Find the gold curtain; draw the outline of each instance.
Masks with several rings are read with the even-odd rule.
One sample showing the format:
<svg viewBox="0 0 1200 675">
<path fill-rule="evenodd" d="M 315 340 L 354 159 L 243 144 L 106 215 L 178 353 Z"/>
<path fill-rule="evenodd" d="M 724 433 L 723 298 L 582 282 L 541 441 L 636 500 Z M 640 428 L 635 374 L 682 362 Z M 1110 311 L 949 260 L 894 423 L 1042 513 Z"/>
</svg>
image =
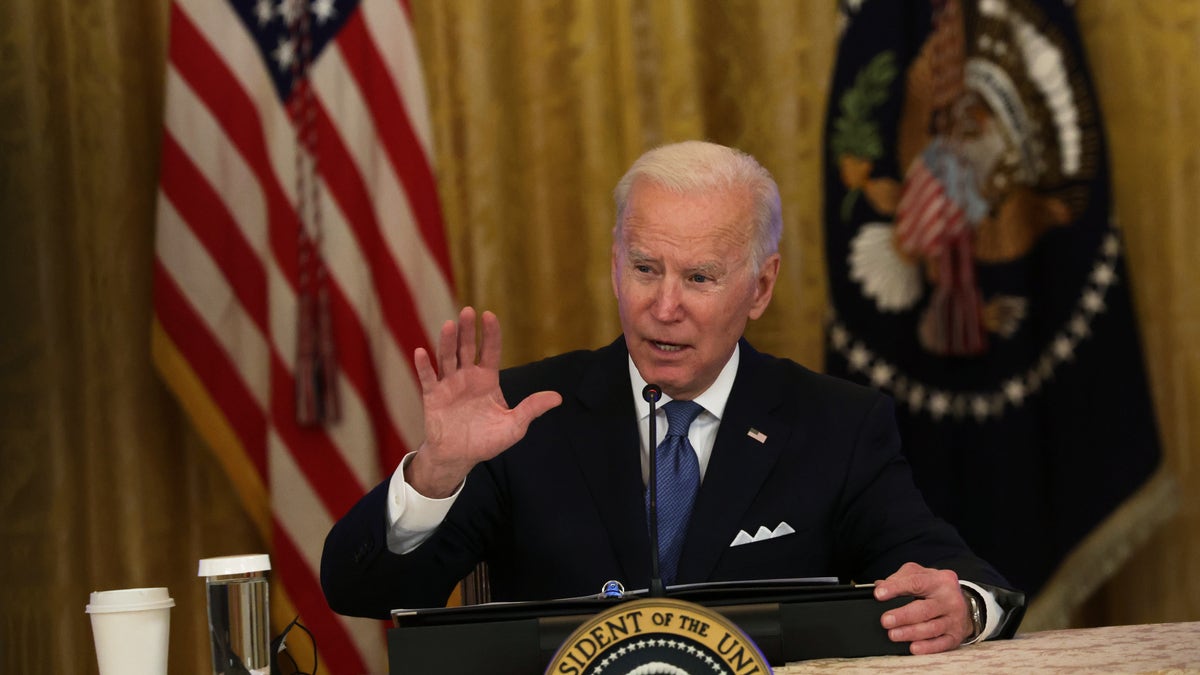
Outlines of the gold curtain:
<svg viewBox="0 0 1200 675">
<path fill-rule="evenodd" d="M 1196 214 L 1200 212 L 1200 69 L 1200 1 L 1188 0 L 1167 3 L 1156 0 L 1086 0 L 1078 4 L 1078 16 L 1106 124 L 1112 166 L 1115 210 L 1125 232 L 1132 288 L 1164 447 L 1165 464 L 1178 480 L 1182 497 L 1179 510 L 1087 606 L 1083 620 L 1113 624 L 1200 620 L 1200 456 L 1200 269 L 1200 232 Z"/>
<path fill-rule="evenodd" d="M 156 377 L 149 362 L 154 205 L 166 40 L 167 0 L 12 0 L 0 4 L 0 514 L 0 673 L 85 673 L 97 670 L 84 605 L 91 590 L 142 585 L 167 585 L 178 603 L 172 614 L 171 672 L 204 672 L 208 667 L 202 582 L 195 577 L 197 558 L 265 549 L 223 474 Z M 439 181 L 461 300 L 496 311 L 504 322 L 507 364 L 609 342 L 618 332 L 608 275 L 612 185 L 636 155 L 658 143 L 700 136 L 740 147 L 759 157 L 780 181 L 785 209 L 784 266 L 772 310 L 749 333 L 759 347 L 820 368 L 825 294 L 821 225 L 821 130 L 836 33 L 835 3 L 794 1 L 412 0 L 434 119 Z M 1082 0 L 1076 5 L 1106 118 L 1113 162 L 1116 208 L 1127 235 L 1133 288 L 1169 465 L 1182 485 L 1182 509 L 1074 621 L 1081 624 L 1200 619 L 1200 481 L 1195 464 L 1200 450 L 1200 318 L 1196 265 L 1200 256 L 1200 116 L 1200 0 Z"/>
<path fill-rule="evenodd" d="M 0 673 L 60 674 L 97 672 L 89 621 L 83 610 L 90 591 L 137 586 L 168 586 L 176 601 L 171 630 L 171 669 L 179 673 L 210 672 L 203 586 L 196 574 L 199 557 L 264 549 L 225 479 L 153 372 L 148 358 L 154 215 L 166 39 L 166 2 L 22 0 L 0 3 L 0 349 L 0 665 Z"/>
<path fill-rule="evenodd" d="M 780 352 L 819 365 L 824 291 L 820 230 L 820 130 L 833 47 L 834 3 L 581 0 L 565 3 L 521 0 L 514 2 L 417 2 L 414 6 L 432 101 L 439 178 L 461 299 L 497 311 L 507 331 L 505 361 L 516 364 L 564 350 L 605 345 L 619 333 L 609 274 L 612 188 L 633 159 L 650 147 L 675 140 L 706 138 L 746 149 L 776 174 L 785 204 L 784 268 L 773 311 L 754 327 L 753 337 Z"/>
</svg>

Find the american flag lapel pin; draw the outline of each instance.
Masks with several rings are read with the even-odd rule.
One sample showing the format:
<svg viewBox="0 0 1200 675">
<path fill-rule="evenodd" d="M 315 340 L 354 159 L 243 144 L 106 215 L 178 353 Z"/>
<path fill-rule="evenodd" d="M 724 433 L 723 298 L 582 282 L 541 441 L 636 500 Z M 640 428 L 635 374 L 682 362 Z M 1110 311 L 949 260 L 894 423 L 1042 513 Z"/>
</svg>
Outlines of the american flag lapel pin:
<svg viewBox="0 0 1200 675">
<path fill-rule="evenodd" d="M 746 435 L 760 443 L 766 443 L 767 435 L 753 427 L 751 427 Z"/>
</svg>

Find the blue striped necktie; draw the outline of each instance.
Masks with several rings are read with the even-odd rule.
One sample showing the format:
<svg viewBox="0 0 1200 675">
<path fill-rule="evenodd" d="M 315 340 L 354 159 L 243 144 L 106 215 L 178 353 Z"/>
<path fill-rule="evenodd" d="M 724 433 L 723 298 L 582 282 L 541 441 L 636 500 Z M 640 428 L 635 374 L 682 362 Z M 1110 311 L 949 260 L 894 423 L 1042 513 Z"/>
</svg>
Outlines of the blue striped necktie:
<svg viewBox="0 0 1200 675">
<path fill-rule="evenodd" d="M 699 465 L 697 455 L 687 436 L 690 425 L 704 408 L 693 401 L 670 401 L 662 406 L 669 423 L 668 431 L 656 450 L 657 493 L 660 571 L 664 584 L 671 584 L 675 582 L 683 541 L 700 481 Z M 647 490 L 647 506 L 650 499 Z"/>
</svg>

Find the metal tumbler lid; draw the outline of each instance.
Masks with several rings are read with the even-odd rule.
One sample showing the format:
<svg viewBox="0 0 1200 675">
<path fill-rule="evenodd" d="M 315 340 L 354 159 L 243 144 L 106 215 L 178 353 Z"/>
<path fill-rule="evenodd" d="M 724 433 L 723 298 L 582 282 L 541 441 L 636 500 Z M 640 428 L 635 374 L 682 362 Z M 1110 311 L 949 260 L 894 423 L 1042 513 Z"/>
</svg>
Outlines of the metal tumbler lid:
<svg viewBox="0 0 1200 675">
<path fill-rule="evenodd" d="M 199 560 L 198 577 L 211 577 L 227 575 L 269 571 L 271 566 L 268 554 L 253 554 L 216 557 Z"/>
</svg>

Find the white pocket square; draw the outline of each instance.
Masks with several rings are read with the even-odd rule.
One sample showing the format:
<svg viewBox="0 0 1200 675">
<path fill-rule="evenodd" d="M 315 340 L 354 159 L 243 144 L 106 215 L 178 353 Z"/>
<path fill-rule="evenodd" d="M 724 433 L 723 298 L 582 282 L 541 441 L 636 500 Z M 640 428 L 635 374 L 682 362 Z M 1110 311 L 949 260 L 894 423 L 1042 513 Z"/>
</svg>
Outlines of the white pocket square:
<svg viewBox="0 0 1200 675">
<path fill-rule="evenodd" d="M 764 526 L 760 526 L 757 531 L 753 536 L 744 530 L 739 530 L 729 547 L 733 547 L 756 542 L 760 542 L 794 533 L 795 531 L 790 525 L 785 522 L 781 522 L 772 531 Z"/>
</svg>

